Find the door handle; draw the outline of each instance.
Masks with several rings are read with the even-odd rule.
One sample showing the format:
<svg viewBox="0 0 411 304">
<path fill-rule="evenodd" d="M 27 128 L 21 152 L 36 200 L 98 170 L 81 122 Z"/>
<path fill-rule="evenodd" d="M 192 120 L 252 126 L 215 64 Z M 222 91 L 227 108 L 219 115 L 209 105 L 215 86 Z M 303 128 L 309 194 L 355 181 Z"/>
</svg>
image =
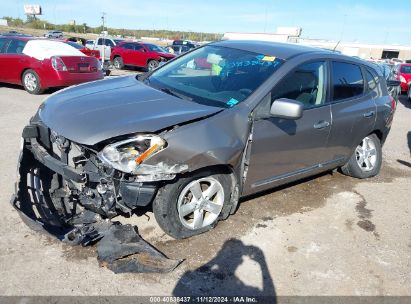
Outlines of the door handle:
<svg viewBox="0 0 411 304">
<path fill-rule="evenodd" d="M 374 116 L 375 112 L 374 111 L 370 111 L 363 114 L 364 119 L 365 118 L 370 118 Z"/>
<path fill-rule="evenodd" d="M 328 121 L 319 121 L 318 123 L 314 124 L 314 128 L 317 129 L 323 129 L 331 125 L 330 124 Z"/>
</svg>

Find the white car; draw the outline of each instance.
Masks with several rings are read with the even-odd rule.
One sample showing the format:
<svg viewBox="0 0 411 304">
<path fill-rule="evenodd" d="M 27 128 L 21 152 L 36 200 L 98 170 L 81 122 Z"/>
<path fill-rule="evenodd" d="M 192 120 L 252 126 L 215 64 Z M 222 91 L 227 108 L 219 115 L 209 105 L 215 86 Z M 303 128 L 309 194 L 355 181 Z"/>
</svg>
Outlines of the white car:
<svg viewBox="0 0 411 304">
<path fill-rule="evenodd" d="M 45 34 L 44 33 L 44 37 L 49 38 L 63 38 L 63 32 L 61 31 L 50 31 Z"/>
</svg>

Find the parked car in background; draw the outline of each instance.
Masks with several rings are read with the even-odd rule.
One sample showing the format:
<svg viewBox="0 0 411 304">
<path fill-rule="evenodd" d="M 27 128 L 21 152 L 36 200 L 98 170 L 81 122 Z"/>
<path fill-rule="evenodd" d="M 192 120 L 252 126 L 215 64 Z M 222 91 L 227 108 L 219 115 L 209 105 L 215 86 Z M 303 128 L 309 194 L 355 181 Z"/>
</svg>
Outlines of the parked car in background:
<svg viewBox="0 0 411 304">
<path fill-rule="evenodd" d="M 184 45 L 169 45 L 164 48 L 168 51 L 168 52 L 177 56 L 178 56 L 182 54 L 187 52 L 193 48 L 188 47 L 190 46 Z"/>
<path fill-rule="evenodd" d="M 63 38 L 63 36 L 64 36 L 62 31 L 48 31 L 45 35 L 44 33 L 44 37 L 49 38 L 57 38 L 55 39 Z"/>
<path fill-rule="evenodd" d="M 192 49 L 198 47 L 199 45 L 189 40 L 174 40 L 172 44 L 173 45 L 182 45 L 186 46 L 190 49 Z"/>
<path fill-rule="evenodd" d="M 409 85 L 408 85 L 411 81 L 411 64 L 404 63 L 400 63 L 395 66 L 393 70 L 393 74 L 396 80 L 399 80 L 401 83 L 401 92 L 403 93 L 407 93 L 408 91 Z"/>
<path fill-rule="evenodd" d="M 119 43 L 124 41 L 124 39 L 120 39 L 108 37 L 100 37 L 96 40 L 95 40 L 94 44 L 91 48 L 91 49 L 100 51 L 100 56 L 103 56 L 103 51 L 104 53 L 104 60 L 110 60 L 112 47 L 113 48 Z"/>
<path fill-rule="evenodd" d="M 100 52 L 97 50 L 93 50 L 89 49 L 86 47 L 82 45 L 75 42 L 70 41 L 66 41 L 64 42 L 71 46 L 77 49 L 83 53 L 88 56 L 92 56 L 98 58 L 96 59 L 100 59 Z"/>
<path fill-rule="evenodd" d="M 174 54 L 170 54 L 164 49 L 154 44 L 143 43 L 135 42 L 122 42 L 115 46 L 112 50 L 110 59 L 116 69 L 121 69 L 125 66 L 133 66 L 146 68 L 149 72 L 150 71 L 158 67 L 160 62 L 167 61 L 176 57 Z"/>
<path fill-rule="evenodd" d="M 32 37 L 32 35 L 22 33 L 15 31 L 7 31 L 9 32 L 0 33 L 0 36 L 13 36 L 28 37 Z"/>
<path fill-rule="evenodd" d="M 23 37 L 8 37 L 0 36 L 0 82 L 23 85 L 26 91 L 32 94 L 39 94 L 49 87 L 63 87 L 104 78 L 101 69 L 101 65 L 95 57 L 86 56 L 77 49 L 63 42 L 40 39 L 35 39 Z"/>
<path fill-rule="evenodd" d="M 89 49 L 93 49 L 95 42 L 95 40 L 86 40 L 85 44 L 85 48 L 86 47 Z"/>
<path fill-rule="evenodd" d="M 75 87 L 50 96 L 23 132 L 24 142 L 19 173 L 21 177 L 16 198 L 17 209 L 22 212 L 45 206 L 54 213 L 35 220 L 47 223 L 48 218 L 59 219 L 65 224 L 85 209 L 108 220 L 118 215 L 129 215 L 138 208 L 152 204 L 152 210 L 159 226 L 168 234 L 175 238 L 186 238 L 207 231 L 236 211 L 240 197 L 249 195 L 337 168 L 347 175 L 362 179 L 378 175 L 382 161 L 382 146 L 387 138 L 397 103 L 387 94 L 386 83 L 380 70 L 373 64 L 328 51 L 289 44 L 241 41 L 221 41 L 204 46 L 179 57 L 149 74 L 116 78 Z M 197 58 L 207 58 L 207 62 L 212 66 L 210 70 L 195 70 L 187 66 Z M 28 173 L 35 172 L 38 183 L 27 184 Z M 60 147 L 50 143 L 48 134 L 56 134 Z M 44 200 L 35 204 L 30 201 L 30 193 L 36 193 L 36 199 Z M 63 197 L 68 198 L 65 210 L 60 207 Z M 42 215 L 46 212 L 32 212 L 26 216 Z M 64 162 L 59 158 L 64 155 Z"/>
<path fill-rule="evenodd" d="M 386 62 L 381 62 L 377 63 L 377 65 L 381 70 L 384 77 L 387 83 L 387 87 L 390 95 L 398 102 L 399 96 L 401 93 L 401 82 L 394 77 L 393 73 L 393 69 L 394 65 Z"/>
</svg>

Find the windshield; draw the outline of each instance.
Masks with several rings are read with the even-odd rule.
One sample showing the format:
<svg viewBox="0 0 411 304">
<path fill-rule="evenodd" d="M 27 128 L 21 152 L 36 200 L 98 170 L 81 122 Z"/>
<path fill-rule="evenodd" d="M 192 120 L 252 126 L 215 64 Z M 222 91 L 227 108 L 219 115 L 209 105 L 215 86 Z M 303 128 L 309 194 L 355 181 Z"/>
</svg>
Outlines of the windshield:
<svg viewBox="0 0 411 304">
<path fill-rule="evenodd" d="M 251 94 L 269 77 L 281 66 L 283 60 L 277 58 L 271 54 L 259 54 L 247 51 L 223 47 L 209 45 L 198 49 L 192 52 L 178 58 L 161 68 L 157 70 L 149 77 L 145 81 L 146 84 L 170 94 L 202 104 L 227 108 L 234 106 L 244 100 Z"/>
<path fill-rule="evenodd" d="M 146 46 L 151 50 L 149 51 L 157 52 L 161 52 L 165 53 L 166 51 L 162 48 L 156 45 L 152 44 L 146 44 Z"/>
</svg>

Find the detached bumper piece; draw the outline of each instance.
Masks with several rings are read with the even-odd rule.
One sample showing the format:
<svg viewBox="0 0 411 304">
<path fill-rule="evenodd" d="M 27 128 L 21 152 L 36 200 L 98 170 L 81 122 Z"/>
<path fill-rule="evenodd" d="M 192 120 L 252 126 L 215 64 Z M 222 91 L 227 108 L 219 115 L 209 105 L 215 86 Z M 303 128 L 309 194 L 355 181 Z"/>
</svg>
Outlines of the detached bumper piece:
<svg viewBox="0 0 411 304">
<path fill-rule="evenodd" d="M 11 197 L 11 203 L 18 212 L 23 221 L 33 230 L 53 236 L 67 244 L 87 246 L 97 243 L 97 256 L 100 265 L 108 268 L 116 273 L 133 272 L 158 272 L 162 273 L 172 271 L 183 261 L 169 259 L 142 239 L 139 235 L 135 226 L 125 225 L 112 221 L 107 217 L 92 210 L 84 208 L 78 199 L 68 189 L 68 185 L 72 182 L 82 183 L 88 177 L 80 170 L 71 167 L 49 154 L 45 148 L 39 144 L 35 137 L 39 135 L 33 130 L 27 130 L 23 134 L 25 143 L 21 152 L 18 167 L 18 180 L 16 184 L 15 194 Z"/>
</svg>

